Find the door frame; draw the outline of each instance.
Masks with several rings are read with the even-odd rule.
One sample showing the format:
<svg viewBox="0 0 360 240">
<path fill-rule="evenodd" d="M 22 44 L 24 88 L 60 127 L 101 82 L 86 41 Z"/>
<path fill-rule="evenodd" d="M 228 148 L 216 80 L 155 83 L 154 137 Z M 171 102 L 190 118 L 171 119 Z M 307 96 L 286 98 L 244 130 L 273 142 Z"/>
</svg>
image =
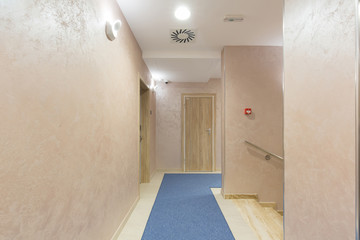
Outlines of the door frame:
<svg viewBox="0 0 360 240">
<path fill-rule="evenodd" d="M 139 98 L 138 111 L 139 116 L 138 123 L 138 135 L 139 139 L 142 132 L 142 143 L 138 139 L 138 150 L 139 172 L 139 185 L 142 183 L 150 183 L 150 154 L 149 156 L 150 142 L 150 88 L 143 79 L 139 73 L 138 76 L 138 100 Z M 149 95 L 145 97 L 146 104 L 143 107 L 141 103 L 142 99 L 141 89 L 146 89 L 144 94 Z M 140 144 L 146 144 L 144 161 L 142 161 L 142 152 L 143 150 Z M 145 124 L 142 124 L 142 117 L 144 117 Z M 141 111 L 144 111 L 146 114 L 142 116 Z M 143 129 L 140 132 L 140 126 L 141 124 Z"/>
<path fill-rule="evenodd" d="M 182 166 L 183 172 L 186 172 L 186 166 L 185 155 L 186 151 L 185 146 L 185 116 L 186 118 L 185 111 L 185 98 L 188 97 L 211 97 L 212 99 L 212 172 L 216 172 L 216 94 L 214 93 L 182 93 L 181 96 L 181 152 Z"/>
</svg>

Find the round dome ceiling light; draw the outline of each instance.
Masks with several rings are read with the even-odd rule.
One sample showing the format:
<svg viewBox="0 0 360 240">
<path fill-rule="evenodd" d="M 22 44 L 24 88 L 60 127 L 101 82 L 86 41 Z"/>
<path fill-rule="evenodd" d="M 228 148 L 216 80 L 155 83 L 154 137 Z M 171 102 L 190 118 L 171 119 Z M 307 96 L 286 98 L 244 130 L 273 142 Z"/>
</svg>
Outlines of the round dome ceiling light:
<svg viewBox="0 0 360 240">
<path fill-rule="evenodd" d="M 175 17 L 179 20 L 183 20 L 181 21 L 189 19 L 191 15 L 191 13 L 189 9 L 183 6 L 178 8 L 177 8 L 175 12 Z"/>
</svg>

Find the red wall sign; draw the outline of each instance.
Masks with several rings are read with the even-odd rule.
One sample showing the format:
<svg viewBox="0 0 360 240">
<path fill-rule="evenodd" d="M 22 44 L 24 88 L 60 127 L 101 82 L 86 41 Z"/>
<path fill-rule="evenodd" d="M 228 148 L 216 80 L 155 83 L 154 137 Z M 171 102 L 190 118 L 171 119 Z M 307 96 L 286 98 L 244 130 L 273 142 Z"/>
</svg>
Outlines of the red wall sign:
<svg viewBox="0 0 360 240">
<path fill-rule="evenodd" d="M 250 115 L 252 113 L 252 109 L 250 108 L 245 108 L 244 112 L 246 116 L 247 115 Z"/>
</svg>

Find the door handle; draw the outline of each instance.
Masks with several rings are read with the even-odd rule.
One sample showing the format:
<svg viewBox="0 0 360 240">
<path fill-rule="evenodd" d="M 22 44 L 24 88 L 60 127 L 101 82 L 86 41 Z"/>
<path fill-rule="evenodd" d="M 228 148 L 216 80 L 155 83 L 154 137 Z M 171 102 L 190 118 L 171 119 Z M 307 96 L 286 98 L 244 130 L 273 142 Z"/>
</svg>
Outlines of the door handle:
<svg viewBox="0 0 360 240">
<path fill-rule="evenodd" d="M 211 132 L 211 128 L 210 128 L 206 130 L 210 136 Z"/>
</svg>

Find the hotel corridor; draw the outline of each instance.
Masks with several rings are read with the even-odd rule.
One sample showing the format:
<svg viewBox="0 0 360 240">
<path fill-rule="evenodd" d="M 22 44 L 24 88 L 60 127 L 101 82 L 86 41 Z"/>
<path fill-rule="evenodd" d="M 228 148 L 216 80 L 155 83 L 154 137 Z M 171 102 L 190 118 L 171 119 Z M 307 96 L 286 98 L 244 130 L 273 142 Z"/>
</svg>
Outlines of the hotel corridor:
<svg viewBox="0 0 360 240">
<path fill-rule="evenodd" d="M 126 240 L 130 239 L 134 240 L 191 239 L 215 239 L 229 240 L 233 239 L 246 240 L 282 240 L 282 217 L 272 208 L 264 208 L 264 210 L 273 214 L 260 213 L 258 209 L 252 205 L 244 202 L 247 199 L 229 199 L 225 200 L 221 194 L 221 189 L 219 185 L 209 188 L 206 185 L 200 188 L 194 187 L 198 179 L 192 177 L 192 175 L 201 179 L 201 175 L 219 175 L 219 173 L 193 173 L 173 172 L 169 173 L 157 172 L 150 183 L 141 184 L 140 195 L 140 199 L 117 240 Z M 174 179 L 168 185 L 165 191 L 168 195 L 162 196 L 168 201 L 176 200 L 174 204 L 167 207 L 163 205 L 163 202 L 159 201 L 157 208 L 163 209 L 165 216 L 158 215 L 158 221 L 148 222 L 151 211 L 164 176 L 171 176 L 183 174 L 183 178 Z M 197 199 L 205 206 L 217 203 L 213 207 L 217 210 L 221 211 L 221 215 L 210 212 L 203 214 L 210 214 L 209 218 L 201 218 L 202 222 L 197 223 L 199 211 L 192 210 L 184 211 L 187 206 L 186 201 L 196 200 L 198 195 L 205 194 L 210 199 Z M 213 222 L 217 225 L 217 221 L 221 221 L 224 216 L 226 220 L 226 224 L 223 229 L 217 230 L 210 224 Z M 218 180 L 215 179 L 214 185 L 221 183 L 219 177 Z M 148 234 L 143 234 L 146 227 L 148 230 Z M 205 207 L 204 210 L 215 211 Z M 242 208 L 237 206 L 238 202 L 241 204 Z M 275 221 L 269 223 L 270 218 Z M 179 222 L 173 226 L 172 223 L 174 222 Z M 176 212 L 175 216 L 170 213 Z M 184 179 L 188 183 L 183 183 Z M 177 189 L 180 185 L 181 189 Z M 248 201 L 256 201 L 252 199 Z M 196 209 L 196 205 L 190 204 L 194 206 Z M 247 211 L 243 210 L 247 207 Z"/>
</svg>

